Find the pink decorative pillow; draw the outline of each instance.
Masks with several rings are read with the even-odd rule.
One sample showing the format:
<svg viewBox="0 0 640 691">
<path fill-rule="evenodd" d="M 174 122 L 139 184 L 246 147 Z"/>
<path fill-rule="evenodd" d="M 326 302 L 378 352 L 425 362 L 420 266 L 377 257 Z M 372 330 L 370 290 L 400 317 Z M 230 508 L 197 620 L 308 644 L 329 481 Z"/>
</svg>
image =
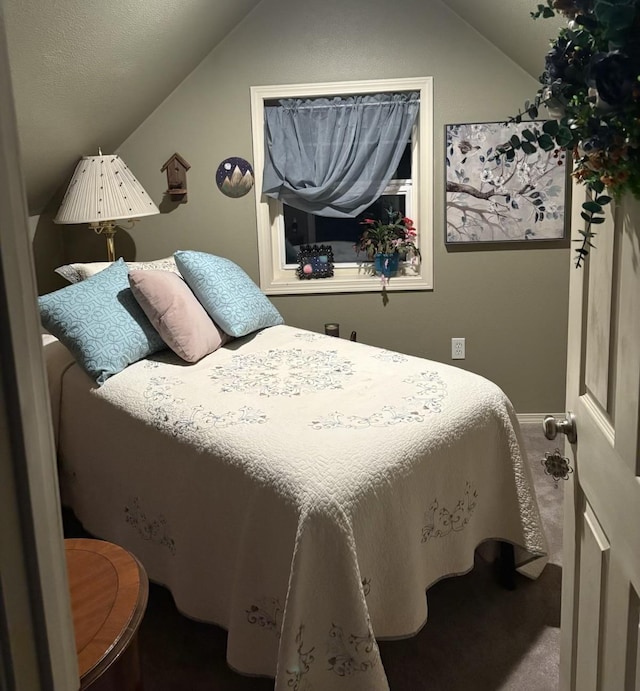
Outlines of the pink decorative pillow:
<svg viewBox="0 0 640 691">
<path fill-rule="evenodd" d="M 228 340 L 228 336 L 217 327 L 187 285 L 180 276 L 172 272 L 155 270 L 130 270 L 129 281 L 133 294 L 144 312 L 163 340 L 174 352 L 187 362 L 193 363 L 217 349 Z"/>
</svg>

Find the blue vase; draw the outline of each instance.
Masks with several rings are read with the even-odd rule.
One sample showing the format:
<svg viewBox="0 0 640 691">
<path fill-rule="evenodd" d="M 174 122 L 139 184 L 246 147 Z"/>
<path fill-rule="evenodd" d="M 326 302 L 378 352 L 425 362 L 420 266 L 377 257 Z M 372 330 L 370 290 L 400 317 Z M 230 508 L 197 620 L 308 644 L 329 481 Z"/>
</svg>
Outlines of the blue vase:
<svg viewBox="0 0 640 691">
<path fill-rule="evenodd" d="M 395 275 L 398 269 L 399 263 L 399 253 L 395 252 L 396 253 L 376 253 L 374 257 L 374 264 L 376 272 L 388 278 L 389 277 Z"/>
</svg>

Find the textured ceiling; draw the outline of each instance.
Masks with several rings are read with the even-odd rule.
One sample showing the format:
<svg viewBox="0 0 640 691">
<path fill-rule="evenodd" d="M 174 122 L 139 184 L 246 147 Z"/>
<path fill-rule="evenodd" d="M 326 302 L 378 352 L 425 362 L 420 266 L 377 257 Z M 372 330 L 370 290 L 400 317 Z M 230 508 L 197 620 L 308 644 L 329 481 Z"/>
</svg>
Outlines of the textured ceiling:
<svg viewBox="0 0 640 691">
<path fill-rule="evenodd" d="M 238 23 L 258 4 L 258 0 L 2 0 L 4 11 L 20 138 L 22 160 L 30 215 L 39 214 L 59 188 L 66 184 L 80 156 L 96 154 L 99 146 L 106 154 L 115 150 Z M 556 30 L 556 20 L 532 20 L 528 14 L 538 3 L 534 0 L 441 0 L 536 79 L 541 72 L 549 38 Z"/>
<path fill-rule="evenodd" d="M 83 155 L 97 154 L 98 145 L 106 154 L 116 149 L 229 32 L 258 4 L 258 0 L 1 0 L 3 4 L 23 166 L 30 214 L 40 213 L 57 189 L 67 182 L 78 159 Z"/>
</svg>

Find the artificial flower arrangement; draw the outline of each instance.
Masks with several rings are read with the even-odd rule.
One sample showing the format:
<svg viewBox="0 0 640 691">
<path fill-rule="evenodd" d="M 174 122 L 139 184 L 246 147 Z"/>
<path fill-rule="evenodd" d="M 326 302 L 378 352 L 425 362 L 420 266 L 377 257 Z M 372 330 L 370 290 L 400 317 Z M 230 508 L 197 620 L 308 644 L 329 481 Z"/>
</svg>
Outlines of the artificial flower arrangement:
<svg viewBox="0 0 640 691">
<path fill-rule="evenodd" d="M 412 220 L 399 211 L 396 211 L 391 207 L 384 210 L 388 218 L 384 221 L 378 219 L 366 218 L 360 223 L 365 227 L 356 246 L 357 252 L 365 252 L 368 259 L 373 260 L 376 254 L 398 254 L 400 259 L 407 260 L 420 257 L 420 252 L 415 243 L 417 233 Z"/>
<path fill-rule="evenodd" d="M 546 106 L 550 118 L 542 126 L 535 124 L 497 149 L 499 155 L 513 161 L 517 149 L 532 155 L 538 148 L 547 151 L 560 149 L 570 152 L 573 158 L 573 176 L 591 191 L 591 199 L 582 205 L 582 218 L 586 221 L 576 258 L 576 266 L 581 267 L 596 234 L 591 228 L 604 222 L 603 207 L 628 192 L 640 200 L 640 0 L 546 0 L 546 5 L 540 4 L 531 15 L 534 19 L 554 17 L 557 11 L 569 20 L 552 42 L 540 80 L 541 86 L 532 103 L 526 102 L 523 109 L 510 121 L 520 123 L 525 116 L 536 120 L 540 106 Z"/>
</svg>

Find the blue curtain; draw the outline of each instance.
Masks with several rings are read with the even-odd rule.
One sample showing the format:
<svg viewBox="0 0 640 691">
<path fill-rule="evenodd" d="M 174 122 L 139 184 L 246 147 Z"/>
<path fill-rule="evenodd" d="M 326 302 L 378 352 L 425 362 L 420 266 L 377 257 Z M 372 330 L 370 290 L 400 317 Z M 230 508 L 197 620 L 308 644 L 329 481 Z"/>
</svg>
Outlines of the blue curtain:
<svg viewBox="0 0 640 691">
<path fill-rule="evenodd" d="M 265 160 L 263 193 L 295 208 L 322 216 L 354 218 L 380 197 L 399 163 L 419 109 L 419 93 L 412 92 L 311 99 L 283 99 L 275 106 L 265 106 Z"/>
</svg>

